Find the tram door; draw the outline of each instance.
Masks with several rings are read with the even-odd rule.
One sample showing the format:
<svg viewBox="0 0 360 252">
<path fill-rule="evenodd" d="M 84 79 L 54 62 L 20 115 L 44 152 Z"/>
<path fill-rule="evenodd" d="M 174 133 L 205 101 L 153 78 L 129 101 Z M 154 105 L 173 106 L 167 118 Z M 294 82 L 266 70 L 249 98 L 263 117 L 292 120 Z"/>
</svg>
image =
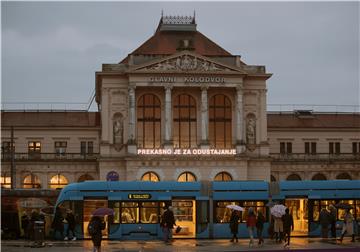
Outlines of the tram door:
<svg viewBox="0 0 360 252">
<path fill-rule="evenodd" d="M 181 231 L 176 234 L 175 232 L 176 228 L 173 229 L 173 237 L 176 238 L 195 238 L 196 226 L 196 207 L 195 200 L 188 199 L 184 200 L 180 199 L 176 199 L 172 201 L 172 204 L 176 225 L 181 227 Z"/>
<path fill-rule="evenodd" d="M 308 234 L 308 199 L 303 198 L 305 199 L 300 198 L 302 199 L 286 199 L 285 201 L 285 205 L 289 208 L 290 212 L 290 214 L 292 214 L 294 222 L 294 230 L 291 235 L 300 236 L 307 236 Z"/>
<path fill-rule="evenodd" d="M 108 207 L 108 201 L 105 199 L 86 199 L 82 202 L 84 203 L 83 212 L 83 222 L 84 238 L 91 238 L 91 237 L 88 233 L 88 225 L 90 221 L 92 216 L 92 212 L 99 208 L 104 208 Z M 106 225 L 105 229 L 102 232 L 104 238 L 108 238 L 108 225 L 107 216 L 104 217 L 104 218 Z"/>
</svg>

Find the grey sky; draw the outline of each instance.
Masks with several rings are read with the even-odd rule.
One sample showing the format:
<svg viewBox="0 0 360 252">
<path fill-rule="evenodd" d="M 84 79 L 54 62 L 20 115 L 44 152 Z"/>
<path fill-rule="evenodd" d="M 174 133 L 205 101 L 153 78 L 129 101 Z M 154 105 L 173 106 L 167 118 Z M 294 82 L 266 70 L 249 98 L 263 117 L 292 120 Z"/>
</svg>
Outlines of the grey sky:
<svg viewBox="0 0 360 252">
<path fill-rule="evenodd" d="M 268 81 L 268 104 L 308 104 L 359 105 L 359 2 L 196 2 L 65 2 L 2 2 L 2 102 L 77 102 L 86 103 L 94 89 L 95 81 L 95 71 L 101 70 L 101 63 L 117 63 L 151 36 L 157 27 L 162 9 L 165 15 L 191 15 L 195 9 L 198 30 L 231 53 L 241 55 L 244 62 L 248 64 L 265 65 L 268 71 L 274 74 Z"/>
</svg>

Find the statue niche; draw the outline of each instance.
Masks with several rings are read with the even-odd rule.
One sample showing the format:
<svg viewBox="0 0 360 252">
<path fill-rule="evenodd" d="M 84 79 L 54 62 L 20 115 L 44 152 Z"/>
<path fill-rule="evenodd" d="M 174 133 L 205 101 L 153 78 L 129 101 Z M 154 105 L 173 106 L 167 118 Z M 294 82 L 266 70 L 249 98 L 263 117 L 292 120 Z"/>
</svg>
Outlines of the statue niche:
<svg viewBox="0 0 360 252">
<path fill-rule="evenodd" d="M 252 114 L 251 114 L 247 116 L 246 125 L 246 138 L 248 147 L 250 150 L 252 145 L 253 147 L 256 143 L 256 119 L 254 115 Z"/>
<path fill-rule="evenodd" d="M 124 142 L 124 119 L 122 114 L 120 113 L 116 113 L 113 118 L 113 143 L 118 146 L 122 146 Z"/>
</svg>

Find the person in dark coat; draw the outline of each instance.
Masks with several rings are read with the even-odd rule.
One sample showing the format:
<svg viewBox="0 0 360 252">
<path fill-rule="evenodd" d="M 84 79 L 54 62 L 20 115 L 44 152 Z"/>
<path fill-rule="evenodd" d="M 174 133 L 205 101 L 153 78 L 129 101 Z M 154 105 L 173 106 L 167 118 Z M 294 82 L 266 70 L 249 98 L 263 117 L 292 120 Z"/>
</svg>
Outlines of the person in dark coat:
<svg viewBox="0 0 360 252">
<path fill-rule="evenodd" d="M 91 236 L 91 237 L 93 244 L 93 251 L 96 252 L 101 252 L 102 233 L 102 230 L 104 230 L 106 226 L 106 225 L 102 217 L 97 216 L 93 216 L 89 223 L 88 227 L 88 231 Z M 90 226 L 92 226 L 92 231 L 90 231 Z"/>
<path fill-rule="evenodd" d="M 320 213 L 319 220 L 321 226 L 321 230 L 322 238 L 328 238 L 328 230 L 330 222 L 330 213 L 324 208 L 323 208 Z"/>
<path fill-rule="evenodd" d="M 29 238 L 29 235 L 30 231 L 29 233 L 30 229 L 29 231 L 30 225 L 30 219 L 27 213 L 25 212 L 24 212 L 21 218 L 21 226 L 23 230 L 24 234 L 24 238 L 27 239 Z"/>
<path fill-rule="evenodd" d="M 231 232 L 233 235 L 232 239 L 229 241 L 234 242 L 234 241 L 238 242 L 237 234 L 238 232 L 238 224 L 240 216 L 239 215 L 239 211 L 233 210 L 230 219 L 230 228 Z"/>
<path fill-rule="evenodd" d="M 265 218 L 261 212 L 262 211 L 258 211 L 257 219 L 256 222 L 257 236 L 259 240 L 258 243 L 260 245 L 262 245 L 264 242 L 263 235 L 262 237 L 263 227 L 265 222 Z"/>
<path fill-rule="evenodd" d="M 285 247 L 290 245 L 291 230 L 292 231 L 294 230 L 294 226 L 293 217 L 289 212 L 289 209 L 287 208 L 286 207 L 285 214 L 282 218 L 283 222 L 283 229 L 285 236 Z"/>
<path fill-rule="evenodd" d="M 70 232 L 71 230 L 72 240 L 76 240 L 75 231 L 75 229 L 76 223 L 74 214 L 73 214 L 71 209 L 68 209 L 67 212 L 67 214 L 65 218 L 68 224 L 68 228 L 66 234 L 66 238 L 65 236 L 64 240 L 68 240 L 70 237 Z"/>
<path fill-rule="evenodd" d="M 337 212 L 336 208 L 332 205 L 329 206 L 330 213 L 329 218 L 330 216 L 331 233 L 332 238 L 335 238 L 336 240 L 336 226 L 337 216 Z"/>
<path fill-rule="evenodd" d="M 40 220 L 39 213 L 38 214 L 37 210 L 32 210 L 30 220 L 30 226 L 29 230 L 30 234 L 30 239 L 33 240 L 34 238 L 34 232 L 35 222 Z"/>
<path fill-rule="evenodd" d="M 171 238 L 171 233 L 173 228 L 175 224 L 175 219 L 174 214 L 172 210 L 172 208 L 170 205 L 169 207 L 165 206 L 164 209 L 165 210 L 162 215 L 161 218 L 160 226 L 161 226 L 163 232 L 163 236 L 164 242 L 168 243 Z"/>
<path fill-rule="evenodd" d="M 54 233 L 53 233 L 55 241 L 56 239 L 57 232 L 59 232 L 61 236 L 60 239 L 63 239 L 64 233 L 63 235 L 64 228 L 63 223 L 64 219 L 60 209 L 61 208 L 57 207 L 55 213 L 53 221 L 51 226 L 52 226 Z"/>
</svg>

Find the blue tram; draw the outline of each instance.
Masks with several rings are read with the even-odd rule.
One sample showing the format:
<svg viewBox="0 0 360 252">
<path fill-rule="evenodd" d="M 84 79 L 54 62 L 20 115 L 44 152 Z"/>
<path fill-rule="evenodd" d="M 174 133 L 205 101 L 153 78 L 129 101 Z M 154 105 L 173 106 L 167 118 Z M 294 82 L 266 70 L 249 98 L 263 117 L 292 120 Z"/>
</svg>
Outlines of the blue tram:
<svg viewBox="0 0 360 252">
<path fill-rule="evenodd" d="M 256 212 L 261 211 L 267 218 L 264 229 L 264 234 L 266 238 L 269 224 L 269 210 L 266 204 L 270 201 L 275 201 L 285 204 L 290 210 L 294 218 L 295 228 L 294 235 L 319 236 L 320 232 L 318 219 L 321 208 L 342 202 L 353 205 L 352 213 L 360 221 L 360 181 L 347 181 L 337 180 L 335 181 L 286 181 L 275 183 L 269 183 L 264 181 L 196 182 L 182 182 L 166 181 L 162 182 L 128 181 L 109 182 L 103 181 L 89 181 L 71 184 L 62 189 L 57 202 L 60 209 L 72 209 L 75 214 L 77 221 L 76 233 L 79 238 L 89 238 L 87 231 L 87 226 L 94 210 L 101 207 L 108 207 L 114 209 L 115 215 L 106 217 L 107 226 L 103 237 L 110 239 L 159 239 L 163 235 L 159 224 L 161 215 L 165 204 L 172 205 L 177 225 L 183 227 L 178 234 L 173 234 L 173 238 L 231 238 L 229 226 L 230 210 L 225 206 L 231 204 L 237 204 L 247 209 L 251 206 Z M 239 226 L 240 237 L 248 237 L 245 221 L 246 219 L 247 211 L 243 211 Z M 338 218 L 340 222 L 344 211 L 338 208 Z"/>
</svg>

